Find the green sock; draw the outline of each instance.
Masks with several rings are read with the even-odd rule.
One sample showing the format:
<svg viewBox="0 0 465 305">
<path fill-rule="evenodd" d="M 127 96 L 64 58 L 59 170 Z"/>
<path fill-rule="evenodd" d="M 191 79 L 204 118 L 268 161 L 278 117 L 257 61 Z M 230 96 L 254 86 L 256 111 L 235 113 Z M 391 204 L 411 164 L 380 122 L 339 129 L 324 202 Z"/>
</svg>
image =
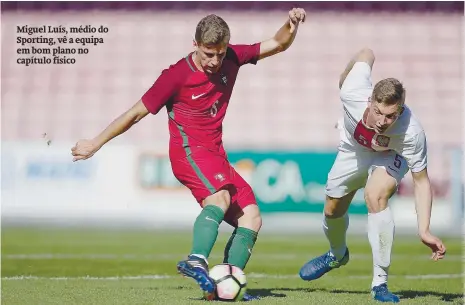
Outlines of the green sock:
<svg viewBox="0 0 465 305">
<path fill-rule="evenodd" d="M 191 254 L 195 254 L 202 255 L 206 258 L 208 258 L 213 247 L 216 241 L 218 234 L 218 228 L 224 217 L 224 212 L 220 207 L 213 205 L 207 205 L 202 211 L 197 218 L 194 224 L 193 235 L 193 243 L 192 247 Z"/>
<path fill-rule="evenodd" d="M 252 230 L 242 227 L 238 227 L 233 233 L 231 237 L 226 246 L 224 259 L 223 263 L 228 263 L 236 266 L 242 269 L 244 269 L 250 257 L 252 250 L 257 238 L 258 233 Z"/>
<path fill-rule="evenodd" d="M 227 263 L 227 262 L 229 258 L 229 252 L 232 244 L 237 232 L 237 228 L 235 228 L 235 229 L 231 235 L 225 247 L 224 252 L 224 258 L 223 263 Z"/>
</svg>

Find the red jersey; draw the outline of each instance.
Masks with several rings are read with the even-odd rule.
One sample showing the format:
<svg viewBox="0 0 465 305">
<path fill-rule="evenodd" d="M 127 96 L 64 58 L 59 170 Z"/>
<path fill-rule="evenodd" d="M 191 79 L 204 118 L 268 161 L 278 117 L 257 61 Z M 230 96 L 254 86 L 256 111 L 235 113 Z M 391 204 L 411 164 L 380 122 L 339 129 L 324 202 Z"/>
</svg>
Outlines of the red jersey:
<svg viewBox="0 0 465 305">
<path fill-rule="evenodd" d="M 142 97 L 142 101 L 148 110 L 153 114 L 158 113 L 162 107 L 166 106 L 169 117 L 170 147 L 185 147 L 200 146 L 216 151 L 222 150 L 222 125 L 240 66 L 248 63 L 256 64 L 259 56 L 260 42 L 252 45 L 228 45 L 225 58 L 219 71 L 212 75 L 208 75 L 196 68 L 192 58 L 192 53 L 163 71 L 153 85 Z"/>
</svg>

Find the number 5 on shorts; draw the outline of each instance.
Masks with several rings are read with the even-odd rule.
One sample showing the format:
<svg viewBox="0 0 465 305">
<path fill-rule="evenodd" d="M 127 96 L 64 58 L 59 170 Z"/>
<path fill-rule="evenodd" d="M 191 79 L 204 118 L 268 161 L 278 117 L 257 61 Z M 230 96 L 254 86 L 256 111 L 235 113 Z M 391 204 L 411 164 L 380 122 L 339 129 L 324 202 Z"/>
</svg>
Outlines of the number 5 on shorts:
<svg viewBox="0 0 465 305">
<path fill-rule="evenodd" d="M 400 169 L 402 164 L 402 156 L 401 156 L 397 154 L 395 155 L 394 166 L 399 169 Z"/>
</svg>

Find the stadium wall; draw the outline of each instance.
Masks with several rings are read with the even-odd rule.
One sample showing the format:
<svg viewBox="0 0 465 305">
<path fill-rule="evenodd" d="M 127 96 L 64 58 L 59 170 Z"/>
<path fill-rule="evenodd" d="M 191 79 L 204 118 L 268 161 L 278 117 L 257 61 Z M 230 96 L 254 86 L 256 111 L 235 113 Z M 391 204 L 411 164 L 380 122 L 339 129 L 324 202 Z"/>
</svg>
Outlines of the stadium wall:
<svg viewBox="0 0 465 305">
<path fill-rule="evenodd" d="M 113 227 L 126 226 L 169 230 L 190 228 L 200 209 L 188 190 L 177 182 L 172 174 L 168 158 L 164 152 L 151 149 L 144 150 L 136 146 L 108 145 L 90 160 L 74 163 L 70 162 L 69 148 L 73 143 L 53 143 L 49 146 L 43 141 L 24 143 L 4 142 L 2 146 L 2 222 L 7 225 L 29 224 L 52 225 L 79 225 Z M 325 177 L 335 156 L 334 152 L 275 152 L 233 151 L 228 155 L 237 170 L 254 188 L 264 219 L 264 232 L 319 232 L 323 207 Z M 396 195 L 391 203 L 398 232 L 412 234 L 416 232 L 416 218 L 413 197 L 409 195 Z M 447 234 L 458 234 L 456 212 L 446 199 L 435 200 L 431 226 L 433 230 Z M 363 201 L 363 191 L 359 191 L 350 209 L 352 233 L 361 233 L 365 231 L 366 221 L 366 208 Z"/>
<path fill-rule="evenodd" d="M 90 160 L 83 163 L 71 163 L 69 149 L 77 139 L 92 136 L 133 103 L 149 88 L 162 69 L 190 52 L 193 33 L 198 20 L 208 13 L 218 12 L 231 26 L 233 43 L 253 43 L 270 37 L 281 26 L 290 4 L 279 2 L 146 2 L 74 2 L 2 2 L 2 220 L 6 223 L 75 223 L 161 227 L 190 227 L 199 209 L 188 192 L 179 186 L 172 175 L 166 158 L 168 143 L 167 116 L 163 113 L 140 123 Z M 433 228 L 452 234 L 458 233 L 463 213 L 463 189 L 461 177 L 461 151 L 463 100 L 462 42 L 463 2 L 387 2 L 371 3 L 351 2 L 317 3 L 302 3 L 309 14 L 308 22 L 303 25 L 293 46 L 285 53 L 241 70 L 224 125 L 224 138 L 231 160 L 254 187 L 265 218 L 264 230 L 320 230 L 324 181 L 338 142 L 338 131 L 333 127 L 342 114 L 337 89 L 338 76 L 354 52 L 364 46 L 374 48 L 377 58 L 372 81 L 393 76 L 402 79 L 408 90 L 407 102 L 425 126 L 429 145 L 429 167 L 435 194 Z M 24 25 L 103 26 L 110 28 L 101 45 L 89 46 L 89 54 L 77 57 L 76 65 L 17 65 L 17 25 Z M 392 204 L 399 232 L 414 233 L 416 224 L 411 180 L 408 174 Z M 360 194 L 350 210 L 354 218 L 350 229 L 363 232 L 367 214 Z M 54 142 L 49 148 L 40 137 L 46 131 Z"/>
</svg>

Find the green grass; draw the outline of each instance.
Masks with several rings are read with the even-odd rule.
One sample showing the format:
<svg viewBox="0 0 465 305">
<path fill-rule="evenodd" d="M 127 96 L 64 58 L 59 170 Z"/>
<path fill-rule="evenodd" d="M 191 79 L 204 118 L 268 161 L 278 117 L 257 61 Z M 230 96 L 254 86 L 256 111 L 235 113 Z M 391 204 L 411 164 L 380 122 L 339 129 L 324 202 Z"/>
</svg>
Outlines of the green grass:
<svg viewBox="0 0 465 305">
<path fill-rule="evenodd" d="M 3 305 L 29 304 L 37 305 L 60 304 L 72 305 L 139 304 L 207 304 L 200 299 L 201 293 L 193 280 L 176 275 L 176 262 L 184 258 L 190 249 L 191 233 L 169 233 L 146 231 L 110 231 L 67 229 L 13 228 L 2 228 L 2 287 L 1 300 Z M 247 269 L 249 293 L 263 295 L 263 299 L 251 304 L 363 304 L 378 304 L 370 299 L 369 292 L 372 270 L 371 252 L 366 236 L 349 236 L 348 241 L 351 252 L 351 260 L 347 266 L 333 271 L 315 282 L 303 282 L 297 275 L 299 269 L 308 259 L 327 251 L 327 244 L 323 236 L 287 235 L 260 235 Z M 395 241 L 391 268 L 390 289 L 402 298 L 401 304 L 463 304 L 461 239 L 445 239 L 449 257 L 439 262 L 430 261 L 428 249 L 415 238 L 399 237 Z M 222 251 L 229 236 L 221 232 L 210 259 L 210 266 L 222 261 Z M 457 277 L 429 278 L 411 278 L 418 275 L 452 275 Z M 164 279 L 154 279 L 153 275 L 166 275 Z"/>
</svg>

